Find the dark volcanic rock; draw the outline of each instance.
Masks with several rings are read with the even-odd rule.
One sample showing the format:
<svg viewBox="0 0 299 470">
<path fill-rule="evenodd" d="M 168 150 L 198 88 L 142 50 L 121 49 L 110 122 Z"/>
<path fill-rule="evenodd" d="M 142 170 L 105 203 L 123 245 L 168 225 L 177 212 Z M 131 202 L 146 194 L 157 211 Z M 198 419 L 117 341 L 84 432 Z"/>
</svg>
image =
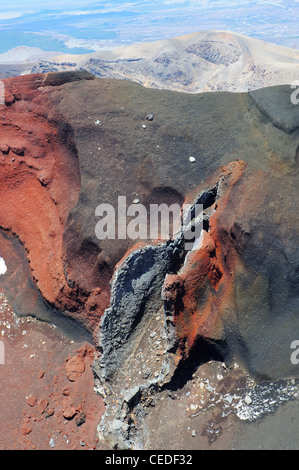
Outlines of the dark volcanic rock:
<svg viewBox="0 0 299 470">
<path fill-rule="evenodd" d="M 161 302 L 161 293 L 164 280 L 168 273 L 176 270 L 181 261 L 182 253 L 182 244 L 180 240 L 167 245 L 147 247 L 136 251 L 129 255 L 118 270 L 112 284 L 111 305 L 107 310 L 101 324 L 101 348 L 103 352 L 102 361 L 103 371 L 101 375 L 106 379 L 110 378 L 121 367 L 129 353 L 131 347 L 130 338 L 136 328 L 145 314 L 154 313 L 159 310 Z"/>
<path fill-rule="evenodd" d="M 56 72 L 48 73 L 45 78 L 43 82 L 44 86 L 59 86 L 64 84 L 65 83 L 84 80 L 93 80 L 94 76 L 90 73 L 84 70 L 77 72 L 68 71 L 70 72 Z"/>
<path fill-rule="evenodd" d="M 253 91 L 248 94 L 250 96 L 261 113 L 265 115 L 274 125 L 286 133 L 290 134 L 299 128 L 298 111 L 298 106 L 292 104 L 289 87 L 284 87 L 279 94 L 275 94 L 275 88 L 269 87 L 267 88 Z M 275 100 L 273 100 L 273 96 L 275 96 Z"/>
</svg>

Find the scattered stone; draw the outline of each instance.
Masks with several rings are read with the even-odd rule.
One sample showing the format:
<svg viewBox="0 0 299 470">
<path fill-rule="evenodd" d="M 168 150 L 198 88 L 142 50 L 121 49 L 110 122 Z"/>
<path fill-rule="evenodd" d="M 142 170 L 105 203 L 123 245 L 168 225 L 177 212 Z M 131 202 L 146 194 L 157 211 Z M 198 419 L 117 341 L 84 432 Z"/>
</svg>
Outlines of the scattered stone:
<svg viewBox="0 0 299 470">
<path fill-rule="evenodd" d="M 151 371 L 148 370 L 148 371 L 143 372 L 142 377 L 142 379 L 146 380 L 147 379 L 151 376 Z"/>
<path fill-rule="evenodd" d="M 1 152 L 6 155 L 9 153 L 10 147 L 6 144 L 1 144 L 0 147 Z"/>
<path fill-rule="evenodd" d="M 51 408 L 47 410 L 45 414 L 45 418 L 48 418 L 54 415 L 54 409 Z"/>
<path fill-rule="evenodd" d="M 55 446 L 55 442 L 53 438 L 52 437 L 49 441 L 49 446 L 52 448 L 56 447 Z"/>
<path fill-rule="evenodd" d="M 246 395 L 244 401 L 246 405 L 250 405 L 252 402 L 252 400 L 250 396 L 248 395 Z"/>
<path fill-rule="evenodd" d="M 80 355 L 76 355 L 69 359 L 66 364 L 66 374 L 69 381 L 73 382 L 75 381 L 84 373 L 85 369 L 84 358 Z"/>
<path fill-rule="evenodd" d="M 154 119 L 154 115 L 152 114 L 150 114 L 146 116 L 146 120 L 151 121 L 155 120 Z"/>
<path fill-rule="evenodd" d="M 95 125 L 101 125 L 101 121 L 100 120 L 96 120 L 95 123 Z"/>
<path fill-rule="evenodd" d="M 34 396 L 29 396 L 26 401 L 27 403 L 30 407 L 34 407 L 37 403 L 37 398 Z"/>
<path fill-rule="evenodd" d="M 192 437 L 196 437 L 197 434 L 195 430 L 192 430 Z"/>
<path fill-rule="evenodd" d="M 195 162 L 195 158 L 192 156 L 190 156 L 189 159 L 190 162 L 193 163 Z"/>
<path fill-rule="evenodd" d="M 147 126 L 143 124 L 142 127 L 144 129 L 148 128 L 147 127 Z"/>
<path fill-rule="evenodd" d="M 44 399 L 42 399 L 38 401 L 38 407 L 41 415 L 42 414 L 46 411 L 46 410 L 49 405 L 49 404 L 48 400 Z"/>
<path fill-rule="evenodd" d="M 224 400 L 230 404 L 232 403 L 233 399 L 234 398 L 230 395 L 228 395 L 224 397 Z"/>
<path fill-rule="evenodd" d="M 18 156 L 24 156 L 24 148 L 16 147 L 12 147 L 11 149 L 13 153 L 14 153 Z"/>
<path fill-rule="evenodd" d="M 15 97 L 12 93 L 8 92 L 6 92 L 5 101 L 5 105 L 7 106 L 11 106 L 15 101 Z"/>
<path fill-rule="evenodd" d="M 138 204 L 139 203 L 139 199 L 137 198 L 133 200 L 133 204 Z"/>
<path fill-rule="evenodd" d="M 84 412 L 82 411 L 77 415 L 75 420 L 78 427 L 85 423 L 86 421 L 86 416 Z"/>
<path fill-rule="evenodd" d="M 32 428 L 29 423 L 28 421 L 25 421 L 22 426 L 21 428 L 21 432 L 23 436 L 30 434 L 32 432 Z"/>
<path fill-rule="evenodd" d="M 72 420 L 76 415 L 77 414 L 77 410 L 72 406 L 68 406 L 67 408 L 63 410 L 63 417 L 68 420 Z"/>
</svg>

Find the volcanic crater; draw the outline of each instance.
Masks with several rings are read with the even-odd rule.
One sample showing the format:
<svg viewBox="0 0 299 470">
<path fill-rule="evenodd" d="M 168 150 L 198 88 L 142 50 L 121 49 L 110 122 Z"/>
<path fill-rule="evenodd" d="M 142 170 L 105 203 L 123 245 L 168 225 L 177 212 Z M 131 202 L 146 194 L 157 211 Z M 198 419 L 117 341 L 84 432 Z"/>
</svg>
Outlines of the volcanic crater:
<svg viewBox="0 0 299 470">
<path fill-rule="evenodd" d="M 177 448 L 216 448 L 245 445 L 236 429 L 250 436 L 252 446 L 256 428 L 242 428 L 243 421 L 263 419 L 262 426 L 269 427 L 281 404 L 294 400 L 297 407 L 298 367 L 290 362 L 290 346 L 298 329 L 298 190 L 299 109 L 290 99 L 292 89 L 288 85 L 271 87 L 246 93 L 206 93 L 191 95 L 170 91 L 146 89 L 134 83 L 115 79 L 100 79 L 83 70 L 75 72 L 26 75 L 5 80 L 5 103 L 0 110 L 0 254 L 7 266 L 7 272 L 0 276 L 0 286 L 17 329 L 21 320 L 32 319 L 30 328 L 55 328 L 55 335 L 65 335 L 67 343 L 55 360 L 65 359 L 77 381 L 87 371 L 88 375 L 85 402 L 91 421 L 82 415 L 82 400 L 69 401 L 58 413 L 47 416 L 48 423 L 60 416 L 55 425 L 62 437 L 61 421 L 71 426 L 76 415 L 80 424 L 74 428 L 74 436 L 88 425 L 88 446 L 76 443 L 82 448 L 159 448 L 160 443 Z M 204 223 L 198 243 L 190 252 L 184 249 L 182 232 L 168 240 L 99 240 L 96 236 L 96 208 L 101 202 L 116 206 L 119 195 L 126 196 L 128 206 L 136 199 L 147 208 L 152 203 L 203 203 Z M 15 446 L 49 446 L 46 436 L 43 444 L 33 440 L 37 417 L 27 413 L 20 432 L 23 440 L 15 440 Z M 20 349 L 16 348 L 9 374 L 5 363 L 7 384 L 13 390 L 14 367 L 18 368 Z M 274 404 L 266 408 L 263 383 L 267 383 Z M 259 407 L 243 408 L 244 397 L 249 394 Z M 57 379 L 52 378 L 51 398 L 57 395 Z M 8 343 L 7 350 L 14 350 L 13 339 L 3 336 Z M 11 435 L 16 439 L 17 431 L 11 422 Z M 151 432 L 156 418 L 159 430 Z M 39 423 L 39 429 L 48 432 L 48 428 Z M 182 417 L 177 423 L 171 414 Z M 81 387 L 72 393 L 82 394 Z M 179 428 L 182 437 L 175 439 Z M 33 393 L 37 386 L 32 378 Z M 37 371 L 28 372 L 39 378 Z"/>
</svg>

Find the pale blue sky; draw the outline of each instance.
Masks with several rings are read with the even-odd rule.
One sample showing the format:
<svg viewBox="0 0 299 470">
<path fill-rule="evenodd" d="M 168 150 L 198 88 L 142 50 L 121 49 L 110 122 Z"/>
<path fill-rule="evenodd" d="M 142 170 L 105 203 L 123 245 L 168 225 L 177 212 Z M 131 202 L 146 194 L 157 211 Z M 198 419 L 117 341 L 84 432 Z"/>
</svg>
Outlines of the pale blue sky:
<svg viewBox="0 0 299 470">
<path fill-rule="evenodd" d="M 41 33 L 48 37 L 61 40 L 61 36 L 79 39 L 84 47 L 83 40 L 113 41 L 126 44 L 138 41 L 147 41 L 182 35 L 201 30 L 218 29 L 224 29 L 284 45 L 293 47 L 292 42 L 298 42 L 298 28 L 299 6 L 298 0 L 231 0 L 113 0 L 88 1 L 76 0 L 54 0 L 43 3 L 39 0 L 17 0 L 13 2 L 5 0 L 0 0 L 0 48 L 2 52 L 7 47 L 27 38 L 29 45 L 36 40 L 34 34 Z M 12 32 L 18 33 L 13 37 Z"/>
</svg>

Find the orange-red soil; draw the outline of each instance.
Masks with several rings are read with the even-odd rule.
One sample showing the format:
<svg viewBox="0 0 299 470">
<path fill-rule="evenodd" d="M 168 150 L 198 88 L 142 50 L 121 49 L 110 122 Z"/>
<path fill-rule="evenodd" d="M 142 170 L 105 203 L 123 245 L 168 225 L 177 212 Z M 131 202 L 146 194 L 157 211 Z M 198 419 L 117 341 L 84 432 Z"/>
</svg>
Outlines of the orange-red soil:
<svg viewBox="0 0 299 470">
<path fill-rule="evenodd" d="M 23 319 L 17 318 L 8 305 L 5 297 L 1 293 L 0 306 L 1 314 L 0 337 L 5 349 L 4 364 L 0 364 L 0 417 L 1 421 L 0 446 L 1 450 L 76 450 L 86 450 L 95 449 L 97 442 L 97 427 L 104 409 L 102 399 L 94 392 L 94 381 L 91 367 L 94 353 L 94 347 L 87 342 L 75 343 L 69 338 L 65 337 L 54 327 L 28 317 Z"/>
</svg>

